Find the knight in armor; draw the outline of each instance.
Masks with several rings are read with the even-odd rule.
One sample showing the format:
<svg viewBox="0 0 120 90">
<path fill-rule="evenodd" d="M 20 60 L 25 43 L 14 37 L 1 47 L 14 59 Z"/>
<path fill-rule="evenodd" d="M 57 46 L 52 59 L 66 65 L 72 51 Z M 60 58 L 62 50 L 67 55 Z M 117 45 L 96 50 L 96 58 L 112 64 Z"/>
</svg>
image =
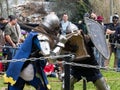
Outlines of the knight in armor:
<svg viewBox="0 0 120 90">
<path fill-rule="evenodd" d="M 82 77 L 86 78 L 87 82 L 94 82 L 92 83 L 96 86 L 97 90 L 110 90 L 110 89 L 106 83 L 105 79 L 104 78 L 99 69 L 94 68 L 90 68 L 79 66 L 71 66 L 71 70 L 70 85 L 70 90 L 74 90 L 74 84 L 78 82 L 82 79 Z M 85 33 L 87 29 L 86 30 L 82 30 L 80 31 L 84 41 L 84 45 L 85 45 L 84 47 L 86 50 L 89 56 L 89 57 L 87 56 L 86 58 L 86 56 L 82 58 L 76 59 L 78 60 L 74 60 L 72 61 L 78 64 L 85 64 L 97 66 L 98 64 L 96 60 L 95 59 L 93 48 L 94 46 L 93 42 L 91 40 L 90 35 L 89 37 L 88 33 Z M 70 32 L 70 29 L 74 29 L 72 28 L 68 28 Z M 79 44 L 82 45 L 82 44 L 83 43 Z M 65 87 L 61 88 L 64 89 L 64 88 Z M 85 23 L 84 25 L 86 25 Z M 71 27 L 70 25 L 69 27 Z"/>
<path fill-rule="evenodd" d="M 58 54 L 59 54 L 62 47 L 64 47 L 64 43 L 66 42 L 66 38 L 64 36 L 60 35 L 59 38 L 57 37 L 59 30 L 59 23 L 60 25 L 59 18 L 54 14 L 48 14 L 44 19 L 42 23 L 37 27 L 32 30 L 29 34 L 24 42 L 21 46 L 17 53 L 16 54 L 13 59 L 16 60 L 17 61 L 10 63 L 8 68 L 5 74 L 4 75 L 4 79 L 5 83 L 8 83 L 8 90 L 23 90 L 24 87 L 26 83 L 32 86 L 37 90 L 50 90 L 51 88 L 48 81 L 46 76 L 43 70 L 44 66 L 45 67 L 47 59 L 40 60 L 39 61 L 39 57 L 42 57 L 51 55 L 51 52 L 57 55 Z M 28 60 L 24 62 L 18 61 L 17 60 L 24 59 L 22 58 L 27 59 L 34 58 L 38 58 L 37 60 Z"/>
</svg>

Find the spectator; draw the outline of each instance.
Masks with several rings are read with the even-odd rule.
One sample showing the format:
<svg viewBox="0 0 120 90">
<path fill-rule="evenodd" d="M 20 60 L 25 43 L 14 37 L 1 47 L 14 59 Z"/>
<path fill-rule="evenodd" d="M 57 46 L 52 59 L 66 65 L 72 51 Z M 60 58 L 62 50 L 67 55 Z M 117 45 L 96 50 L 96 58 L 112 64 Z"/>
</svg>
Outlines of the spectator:
<svg viewBox="0 0 120 90">
<path fill-rule="evenodd" d="M 109 24 L 108 28 L 107 26 L 106 34 L 110 35 L 109 36 L 109 46 L 110 52 L 110 56 L 109 60 L 106 60 L 105 63 L 107 67 L 109 64 L 112 53 L 114 54 L 114 68 L 118 67 L 117 66 L 117 63 L 116 56 L 117 58 L 116 53 L 115 40 L 115 32 L 117 27 L 120 27 L 119 18 L 119 17 L 116 13 L 114 16 L 113 14 L 112 20 L 113 22 Z"/>
<path fill-rule="evenodd" d="M 3 50 L 2 46 L 6 45 L 5 44 L 4 33 L 4 28 L 7 23 L 7 20 L 2 17 L 0 17 L 0 60 L 2 60 L 3 56 Z M 4 71 L 4 68 L 3 68 L 5 64 L 1 63 L 0 64 L 0 71 Z"/>
<path fill-rule="evenodd" d="M 4 30 L 4 35 L 6 43 L 5 46 L 7 47 L 3 49 L 4 58 L 8 59 L 6 60 L 11 60 L 14 55 L 15 55 L 17 48 L 17 46 L 20 40 L 21 34 L 20 27 L 17 23 L 17 19 L 16 16 L 12 15 L 11 15 L 8 17 L 9 21 L 5 27 Z M 7 63 L 5 67 L 5 69 L 6 71 L 9 63 Z"/>
<path fill-rule="evenodd" d="M 64 68 L 63 64 L 62 59 L 60 59 L 56 61 L 54 65 L 55 65 L 55 72 L 57 73 L 59 80 L 61 80 L 62 82 L 64 75 Z"/>
<path fill-rule="evenodd" d="M 96 14 L 92 12 L 90 16 L 90 18 L 96 21 L 97 19 L 97 15 Z"/>
<path fill-rule="evenodd" d="M 62 35 L 66 35 L 66 30 L 67 26 L 71 23 L 68 19 L 69 18 L 67 14 L 65 12 L 62 17 L 61 26 L 61 33 Z"/>
<path fill-rule="evenodd" d="M 115 38 L 116 46 L 116 53 L 117 65 L 117 71 L 120 72 L 120 27 L 117 27 L 115 34 Z"/>
<path fill-rule="evenodd" d="M 17 44 L 19 43 L 21 35 L 20 27 L 17 23 L 17 18 L 15 16 L 11 15 L 7 18 L 9 18 L 9 23 L 6 25 L 4 30 L 5 34 L 6 46 L 10 46 L 14 48 L 17 48 Z M 13 57 L 15 53 L 15 49 L 11 49 L 9 48 L 5 50 L 9 51 L 8 52 L 8 58 L 6 59 L 12 59 L 12 57 Z"/>
<path fill-rule="evenodd" d="M 5 45 L 4 32 L 4 28 L 8 22 L 7 20 L 2 17 L 0 19 L 0 45 L 3 45 L 1 46 Z"/>
<path fill-rule="evenodd" d="M 5 27 L 8 22 L 8 20 L 2 17 L 0 19 L 0 29 L 3 31 Z"/>
<path fill-rule="evenodd" d="M 1 29 L 0 32 L 0 60 L 2 60 L 2 56 L 3 56 L 2 50 L 3 48 L 1 46 L 3 46 L 5 43 L 3 33 Z M 0 72 L 3 71 L 3 65 L 0 61 Z"/>
<path fill-rule="evenodd" d="M 20 42 L 23 43 L 26 38 L 28 34 L 28 32 L 24 30 L 21 30 L 21 38 Z"/>
</svg>

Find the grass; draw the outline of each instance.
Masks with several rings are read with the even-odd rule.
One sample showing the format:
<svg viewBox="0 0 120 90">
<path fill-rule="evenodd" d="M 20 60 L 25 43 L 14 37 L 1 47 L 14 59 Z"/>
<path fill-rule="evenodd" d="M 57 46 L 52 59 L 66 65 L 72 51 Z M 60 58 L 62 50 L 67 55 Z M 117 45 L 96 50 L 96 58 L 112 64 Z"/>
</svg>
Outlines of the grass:
<svg viewBox="0 0 120 90">
<path fill-rule="evenodd" d="M 110 71 L 105 70 L 101 70 L 101 71 L 107 82 L 111 89 L 112 90 L 120 90 L 120 72 Z M 62 82 L 61 82 L 56 78 L 51 78 L 49 77 L 48 79 L 50 84 L 52 88 L 52 90 L 61 90 L 61 86 Z M 80 81 L 79 82 L 75 84 L 75 90 L 83 90 L 83 81 L 82 80 Z M 88 83 L 87 84 L 87 90 L 96 90 L 94 85 L 90 82 Z M 0 78 L 0 90 L 4 90 L 1 88 L 6 87 L 8 86 L 5 84 L 3 84 L 3 79 L 1 75 Z M 35 90 L 33 87 L 26 85 L 24 89 L 25 90 Z M 108 66 L 113 67 L 113 58 L 112 56 L 110 63 L 110 65 Z"/>
</svg>

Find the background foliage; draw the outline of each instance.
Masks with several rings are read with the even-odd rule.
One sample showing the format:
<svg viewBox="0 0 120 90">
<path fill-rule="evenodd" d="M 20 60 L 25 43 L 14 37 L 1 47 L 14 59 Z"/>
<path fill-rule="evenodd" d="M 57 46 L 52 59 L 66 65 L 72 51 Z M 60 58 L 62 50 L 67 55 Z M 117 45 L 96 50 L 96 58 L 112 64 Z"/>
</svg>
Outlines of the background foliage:
<svg viewBox="0 0 120 90">
<path fill-rule="evenodd" d="M 84 13 L 88 12 L 92 10 L 93 11 L 98 15 L 100 15 L 104 17 L 104 21 L 105 23 L 109 23 L 110 19 L 110 15 L 115 13 L 117 12 L 120 16 L 120 9 L 119 11 L 120 5 L 120 0 L 0 0 L 0 15 L 2 15 L 6 17 L 7 12 L 8 14 L 11 13 L 12 12 L 11 10 L 12 6 L 22 4 L 20 3 L 27 2 L 34 2 L 36 1 L 43 2 L 45 1 L 53 3 L 54 2 L 55 4 L 51 6 L 48 6 L 51 8 L 52 6 L 53 11 L 57 12 L 59 16 L 60 14 L 60 17 L 62 13 L 67 12 L 69 14 L 70 18 L 70 20 L 74 21 L 72 22 L 77 22 L 83 18 Z M 6 3 L 7 4 L 8 1 L 8 7 L 7 7 Z M 9 13 L 8 13 L 8 9 L 6 8 L 9 8 Z M 112 5 L 111 3 L 112 1 Z M 2 9 L 1 7 L 2 5 Z"/>
<path fill-rule="evenodd" d="M 71 20 L 73 22 L 77 22 L 83 18 L 83 16 L 85 13 L 90 11 L 91 9 L 90 10 L 90 5 L 89 0 L 64 0 L 60 1 L 62 0 L 58 0 L 54 3 L 56 4 L 52 7 L 53 11 L 57 12 L 57 13 L 61 18 L 61 16 L 63 13 L 67 13 L 69 16 L 69 20 Z"/>
</svg>

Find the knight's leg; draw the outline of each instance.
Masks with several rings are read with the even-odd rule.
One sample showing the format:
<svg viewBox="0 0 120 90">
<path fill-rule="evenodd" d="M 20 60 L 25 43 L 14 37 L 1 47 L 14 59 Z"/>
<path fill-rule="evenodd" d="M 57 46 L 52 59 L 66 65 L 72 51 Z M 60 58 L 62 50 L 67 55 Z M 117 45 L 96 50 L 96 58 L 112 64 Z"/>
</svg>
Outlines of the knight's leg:
<svg viewBox="0 0 120 90">
<path fill-rule="evenodd" d="M 74 85 L 77 81 L 78 83 L 78 80 L 72 76 L 71 75 L 70 82 L 70 90 L 74 90 Z M 64 90 L 64 80 L 62 84 L 61 90 Z"/>
<path fill-rule="evenodd" d="M 16 83 L 16 84 L 12 86 L 9 84 L 8 86 L 8 90 L 23 90 L 25 83 L 25 81 L 23 79 L 19 78 Z"/>
<path fill-rule="evenodd" d="M 106 83 L 105 79 L 103 77 L 99 79 L 94 82 L 95 87 L 96 85 L 97 90 L 110 90 L 110 88 Z"/>
<path fill-rule="evenodd" d="M 35 88 L 37 89 L 35 90 L 47 90 L 46 86 L 44 86 L 44 82 L 43 84 L 40 79 L 35 76 L 33 80 L 28 83 Z"/>
<path fill-rule="evenodd" d="M 72 76 L 70 80 L 70 90 L 74 90 L 74 84 L 79 81 L 78 80 L 78 79 Z"/>
</svg>

